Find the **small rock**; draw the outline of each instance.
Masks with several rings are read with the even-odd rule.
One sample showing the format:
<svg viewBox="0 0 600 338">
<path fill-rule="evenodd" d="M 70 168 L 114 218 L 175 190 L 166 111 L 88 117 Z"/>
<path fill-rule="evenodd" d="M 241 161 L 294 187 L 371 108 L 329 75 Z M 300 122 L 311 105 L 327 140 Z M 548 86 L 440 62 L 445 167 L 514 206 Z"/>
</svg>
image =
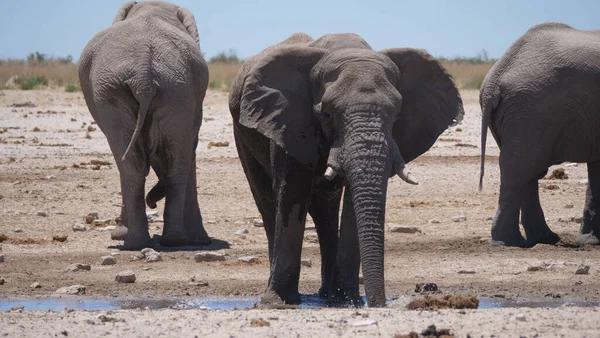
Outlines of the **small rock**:
<svg viewBox="0 0 600 338">
<path fill-rule="evenodd" d="M 68 237 L 68 235 L 55 235 L 52 237 L 53 241 L 62 242 L 63 242 L 67 241 Z"/>
<path fill-rule="evenodd" d="M 18 228 L 13 231 L 16 233 L 22 233 L 23 231 L 24 230 Z"/>
<path fill-rule="evenodd" d="M 523 314 L 518 314 L 515 316 L 515 320 L 523 322 L 527 321 L 526 320 L 526 316 Z"/>
<path fill-rule="evenodd" d="M 94 220 L 91 222 L 92 226 L 97 227 L 106 227 L 113 223 L 113 220 L 111 219 L 106 219 L 102 220 L 96 219 L 98 220 Z"/>
<path fill-rule="evenodd" d="M 4 262 L 5 260 L 5 256 L 2 254 L 0 254 L 0 263 Z"/>
<path fill-rule="evenodd" d="M 88 264 L 75 263 L 70 265 L 66 268 L 66 271 L 74 272 L 81 271 L 89 271 L 91 270 L 91 266 Z"/>
<path fill-rule="evenodd" d="M 259 217 L 252 215 L 248 215 L 244 216 L 244 219 L 249 220 L 253 220 L 259 218 Z"/>
<path fill-rule="evenodd" d="M 42 287 L 40 283 L 36 282 L 35 282 L 29 286 L 31 287 L 29 288 L 36 289 L 40 288 Z"/>
<path fill-rule="evenodd" d="M 564 168 L 556 168 L 558 169 L 554 169 L 551 174 L 547 179 L 556 179 L 561 180 L 568 179 L 568 176 L 565 171 Z"/>
<path fill-rule="evenodd" d="M 568 203 L 563 207 L 567 209 L 572 209 L 574 206 L 574 204 L 572 203 Z"/>
<path fill-rule="evenodd" d="M 151 262 L 149 263 L 162 261 L 162 256 L 157 252 L 152 252 L 147 254 L 146 253 L 145 258 L 146 262 Z"/>
<path fill-rule="evenodd" d="M 35 214 L 38 216 L 43 217 L 47 217 L 47 213 L 43 211 L 39 211 Z"/>
<path fill-rule="evenodd" d="M 146 211 L 146 214 L 148 222 L 154 222 L 160 219 L 160 215 L 158 211 Z"/>
<path fill-rule="evenodd" d="M 195 254 L 194 258 L 196 262 L 207 262 L 220 261 L 224 261 L 225 259 L 225 255 L 221 253 L 217 252 L 203 252 Z"/>
<path fill-rule="evenodd" d="M 114 265 L 117 263 L 115 258 L 111 256 L 102 256 L 100 265 Z"/>
<path fill-rule="evenodd" d="M 231 220 L 230 218 L 226 218 L 225 217 L 224 222 L 228 223 L 232 221 Z"/>
<path fill-rule="evenodd" d="M 206 223 L 209 224 L 215 224 L 218 222 L 215 220 L 207 220 Z"/>
<path fill-rule="evenodd" d="M 270 325 L 270 323 L 268 321 L 264 320 L 261 318 L 257 319 L 251 319 L 250 324 L 251 327 L 269 327 Z"/>
<path fill-rule="evenodd" d="M 253 225 L 256 227 L 263 227 L 264 225 L 264 223 L 262 219 L 257 218 L 253 220 Z"/>
<path fill-rule="evenodd" d="M 549 266 L 548 265 L 544 263 L 541 263 L 539 264 L 528 266 L 527 271 L 533 272 L 548 269 Z"/>
<path fill-rule="evenodd" d="M 402 233 L 413 234 L 419 232 L 420 234 L 421 230 L 419 228 L 411 226 L 404 226 L 396 224 L 388 224 L 388 232 L 393 233 Z"/>
<path fill-rule="evenodd" d="M 486 217 L 485 220 L 486 221 L 493 221 L 494 217 L 492 216 L 488 216 L 490 217 Z"/>
<path fill-rule="evenodd" d="M 575 274 L 589 274 L 590 266 L 588 265 L 582 264 L 578 266 L 576 271 Z"/>
<path fill-rule="evenodd" d="M 98 219 L 99 217 L 97 212 L 91 212 L 93 213 L 89 213 L 85 218 L 85 220 L 87 224 L 91 224 L 93 221 Z"/>
<path fill-rule="evenodd" d="M 580 224 L 582 223 L 583 219 L 583 217 L 575 217 L 574 220 L 575 223 Z"/>
<path fill-rule="evenodd" d="M 245 256 L 243 257 L 239 257 L 238 260 L 239 262 L 252 264 L 253 263 L 257 263 L 258 261 L 258 259 L 256 257 L 252 256 Z"/>
<path fill-rule="evenodd" d="M 76 223 L 71 226 L 73 227 L 71 227 L 74 232 L 82 232 L 87 230 L 87 228 L 84 224 L 78 223 Z"/>
<path fill-rule="evenodd" d="M 238 229 L 235 233 L 235 235 L 240 236 L 247 234 L 249 234 L 249 230 L 245 228 L 240 228 L 242 229 Z"/>
<path fill-rule="evenodd" d="M 433 283 L 417 283 L 415 287 L 415 292 L 418 293 L 431 292 L 435 292 L 439 290 L 437 284 Z"/>
<path fill-rule="evenodd" d="M 133 283 L 136 281 L 136 277 L 134 272 L 129 270 L 125 271 L 123 271 L 117 274 L 117 277 L 116 275 L 115 280 L 119 283 Z"/>
<path fill-rule="evenodd" d="M 244 221 L 237 221 L 233 224 L 238 225 L 244 225 L 247 223 Z"/>
<path fill-rule="evenodd" d="M 202 287 L 208 286 L 209 284 L 206 280 L 202 280 L 197 278 L 194 276 L 195 277 L 191 277 L 190 280 L 189 285 L 193 286 Z"/>
<path fill-rule="evenodd" d="M 2 278 L 0 278 L 0 285 L 4 285 L 5 284 L 5 280 Z"/>
<path fill-rule="evenodd" d="M 441 220 L 434 218 L 435 219 L 431 219 L 427 222 L 430 224 L 437 224 L 441 223 Z"/>
<path fill-rule="evenodd" d="M 366 319 L 368 320 L 364 320 L 353 323 L 352 326 L 357 327 L 362 327 L 366 326 L 377 325 L 377 321 L 373 320 Z"/>
<path fill-rule="evenodd" d="M 458 274 L 476 274 L 476 271 L 472 270 L 462 270 L 458 271 Z"/>
<path fill-rule="evenodd" d="M 318 237 L 317 234 L 311 233 L 304 235 L 304 241 L 310 243 L 319 243 Z"/>
<path fill-rule="evenodd" d="M 57 179 L 56 178 L 56 176 L 54 175 L 49 175 L 51 176 L 47 176 L 46 179 L 51 180 Z"/>
<path fill-rule="evenodd" d="M 566 223 L 574 221 L 575 219 L 574 217 L 570 217 L 562 216 L 564 217 L 559 217 L 558 220 L 560 222 Z"/>
<path fill-rule="evenodd" d="M 452 217 L 452 221 L 455 222 L 465 222 L 467 219 L 468 218 L 464 215 L 458 215 L 460 216 L 456 216 Z"/>
<path fill-rule="evenodd" d="M 586 185 L 588 184 L 588 179 L 582 179 L 578 181 L 579 184 Z"/>
<path fill-rule="evenodd" d="M 301 262 L 301 266 L 308 267 L 312 267 L 312 261 L 309 259 L 302 259 Z"/>
<path fill-rule="evenodd" d="M 73 286 L 66 287 L 62 287 L 55 291 L 55 293 L 59 294 L 78 295 L 84 295 L 86 291 L 86 290 L 85 286 L 81 285 L 71 285 Z"/>
</svg>

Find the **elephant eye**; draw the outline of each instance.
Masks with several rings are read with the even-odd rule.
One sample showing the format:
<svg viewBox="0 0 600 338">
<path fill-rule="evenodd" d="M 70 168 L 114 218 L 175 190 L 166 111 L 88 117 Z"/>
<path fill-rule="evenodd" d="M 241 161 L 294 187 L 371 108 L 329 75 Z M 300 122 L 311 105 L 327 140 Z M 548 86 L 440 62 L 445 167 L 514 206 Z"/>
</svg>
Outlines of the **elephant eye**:
<svg viewBox="0 0 600 338">
<path fill-rule="evenodd" d="M 322 111 L 321 114 L 322 118 L 327 120 L 331 120 L 332 119 L 332 115 L 329 113 L 325 111 Z"/>
</svg>

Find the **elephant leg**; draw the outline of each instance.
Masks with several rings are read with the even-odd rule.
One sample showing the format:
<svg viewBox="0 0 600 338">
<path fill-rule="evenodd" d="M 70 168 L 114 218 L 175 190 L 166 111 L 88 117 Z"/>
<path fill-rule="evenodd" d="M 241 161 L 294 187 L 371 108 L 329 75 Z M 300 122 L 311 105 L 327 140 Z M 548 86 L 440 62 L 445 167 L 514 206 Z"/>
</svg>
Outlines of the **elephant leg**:
<svg viewBox="0 0 600 338">
<path fill-rule="evenodd" d="M 127 233 L 124 239 L 124 250 L 138 250 L 147 247 L 153 246 L 149 235 L 147 218 L 145 211 L 144 189 L 145 177 L 144 173 L 132 174 L 126 169 L 121 171 L 121 187 L 126 214 L 125 221 L 126 219 Z"/>
<path fill-rule="evenodd" d="M 340 239 L 334 274 L 330 288 L 329 304 L 351 304 L 354 306 L 360 306 L 364 305 L 359 292 L 360 255 L 355 210 L 351 195 L 349 190 L 345 188 L 344 195 L 344 200 L 340 230 Z"/>
<path fill-rule="evenodd" d="M 321 272 L 322 284 L 318 295 L 323 298 L 328 298 L 330 285 L 332 284 L 333 271 L 335 266 L 338 247 L 338 236 L 339 210 L 341 198 L 342 187 L 336 187 L 336 181 L 330 182 L 318 182 L 310 204 L 309 212 L 314 221 L 319 240 L 319 244 L 321 257 Z"/>
<path fill-rule="evenodd" d="M 583 214 L 583 221 L 580 230 L 580 237 L 578 242 L 583 245 L 584 244 L 600 245 L 600 215 L 596 215 L 600 210 L 600 161 L 595 161 L 587 163 L 588 169 L 588 187 L 587 185 L 585 204 Z"/>
<path fill-rule="evenodd" d="M 164 224 L 163 233 L 160 244 L 163 246 L 186 246 L 189 242 L 189 238 L 187 230 L 184 224 L 184 211 L 186 203 L 187 179 L 189 175 L 186 173 L 175 173 L 170 176 L 165 178 L 165 188 L 166 196 L 164 214 Z"/>
<path fill-rule="evenodd" d="M 526 234 L 528 245 L 533 246 L 537 244 L 551 244 L 553 245 L 560 241 L 560 237 L 558 235 L 551 231 L 546 222 L 539 198 L 538 180 L 536 177 L 526 185 L 521 206 L 521 222 Z"/>
<path fill-rule="evenodd" d="M 298 286 L 301 267 L 300 263 L 304 229 L 309 202 L 312 192 L 313 171 L 286 154 L 279 146 L 273 144 L 271 150 L 272 168 L 274 175 L 274 194 L 276 198 L 276 212 L 274 241 L 269 282 L 267 289 L 261 298 L 261 302 L 267 304 L 300 304 L 300 295 L 298 291 Z"/>
<path fill-rule="evenodd" d="M 256 205 L 262 217 L 265 230 L 268 241 L 269 262 L 272 262 L 273 256 L 274 235 L 275 227 L 275 217 L 276 209 L 273 195 L 272 180 L 265 170 L 252 154 L 251 150 L 246 146 L 238 126 L 234 126 L 234 135 L 238 152 L 242 166 L 248 181 Z"/>
<path fill-rule="evenodd" d="M 192 164 L 187 182 L 184 212 L 184 223 L 187 230 L 190 245 L 203 245 L 210 244 L 211 241 L 204 227 L 198 201 L 197 190 L 197 183 L 195 153 L 194 154 Z"/>
</svg>

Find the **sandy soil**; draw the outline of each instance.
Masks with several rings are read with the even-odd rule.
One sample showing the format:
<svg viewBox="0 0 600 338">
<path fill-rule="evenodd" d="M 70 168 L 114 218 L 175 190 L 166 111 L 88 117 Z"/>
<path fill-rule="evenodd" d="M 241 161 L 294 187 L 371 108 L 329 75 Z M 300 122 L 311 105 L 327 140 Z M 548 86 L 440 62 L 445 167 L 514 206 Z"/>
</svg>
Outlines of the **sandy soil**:
<svg viewBox="0 0 600 338">
<path fill-rule="evenodd" d="M 121 200 L 117 169 L 104 136 L 93 123 L 81 94 L 55 91 L 3 91 L 0 97 L 0 232 L 9 237 L 1 245 L 5 260 L 0 266 L 0 277 L 6 281 L 0 288 L 0 298 L 52 298 L 59 287 L 83 283 L 90 297 L 157 297 L 258 296 L 265 287 L 268 274 L 267 244 L 263 228 L 252 225 L 252 219 L 259 217 L 235 150 L 226 92 L 209 92 L 205 101 L 205 121 L 201 129 L 197 167 L 200 205 L 209 235 L 218 240 L 210 247 L 162 251 L 163 261 L 154 263 L 136 260 L 134 252 L 120 252 L 106 228 L 89 225 L 86 232 L 72 232 L 71 225 L 83 222 L 88 213 L 97 212 L 101 220 L 117 217 Z M 395 178 L 389 183 L 386 222 L 418 227 L 422 232 L 413 234 L 386 233 L 386 288 L 389 297 L 413 296 L 416 283 L 436 282 L 443 294 L 473 294 L 477 296 L 516 300 L 600 301 L 599 271 L 600 248 L 575 246 L 579 225 L 574 220 L 581 216 L 586 186 L 580 182 L 586 175 L 585 165 L 564 165 L 568 180 L 542 180 L 540 194 L 549 226 L 564 239 L 559 246 L 539 245 L 531 249 L 499 248 L 489 246 L 490 218 L 495 212 L 499 184 L 498 149 L 490 135 L 488 142 L 484 191 L 478 194 L 480 114 L 476 91 L 464 91 L 463 95 L 466 111 L 465 121 L 444 133 L 429 152 L 409 165 L 421 183 L 417 186 L 408 185 Z M 344 336 L 405 333 L 424 330 L 429 323 L 449 328 L 460 336 L 531 336 L 538 332 L 541 336 L 595 337 L 600 326 L 598 308 L 561 308 L 557 309 L 496 309 L 469 311 L 411 312 L 399 309 L 374 310 L 370 309 L 353 310 L 247 311 L 117 311 L 113 316 L 128 320 L 124 323 L 85 324 L 87 318 L 95 319 L 99 313 L 79 312 L 69 313 L 13 312 L 0 315 L 0 333 L 35 335 L 40 333 L 58 334 L 64 329 L 76 336 L 105 334 L 143 336 L 162 332 L 167 335 L 180 328 L 185 335 L 246 336 L 260 334 L 274 336 L 327 334 Z M 319 248 L 309 222 L 304 241 L 303 258 L 312 260 L 312 267 L 302 268 L 300 291 L 311 295 L 318 290 L 320 275 Z M 196 263 L 193 257 L 200 250 L 217 250 L 228 255 L 224 262 Z M 133 270 L 138 277 L 135 284 L 117 284 L 114 276 L 122 270 Z M 72 263 L 92 264 L 91 272 L 66 272 L 65 268 Z M 118 261 L 115 266 L 100 266 L 100 257 L 112 253 Z M 270 322 L 270 327 L 251 327 L 249 320 L 262 317 Z M 576 268 L 583 263 L 592 266 L 588 275 L 575 275 Z M 376 325 L 352 326 L 364 316 L 377 321 Z M 150 224 L 151 234 L 161 234 L 160 218 Z M 238 257 L 256 255 L 258 262 L 251 264 L 239 262 Z M 190 277 L 208 281 L 208 286 L 191 286 Z M 227 147 L 207 147 L 210 141 L 228 141 Z M 98 167 L 88 164 L 94 159 L 113 163 Z M 69 235 L 65 243 L 53 241 L 53 235 Z M 32 101 L 37 107 L 10 107 L 26 101 Z M 159 318 L 166 319 L 160 328 L 148 327 Z M 157 181 L 152 172 L 147 179 L 147 189 Z M 525 313 L 526 321 L 514 320 L 517 313 Z M 454 216 L 466 216 L 466 222 L 453 222 Z M 240 236 L 235 233 L 245 227 L 250 233 Z M 38 290 L 29 287 L 35 281 L 42 285 Z M 539 271 L 528 271 L 529 266 L 542 266 Z M 162 214 L 163 200 L 157 210 Z"/>
</svg>

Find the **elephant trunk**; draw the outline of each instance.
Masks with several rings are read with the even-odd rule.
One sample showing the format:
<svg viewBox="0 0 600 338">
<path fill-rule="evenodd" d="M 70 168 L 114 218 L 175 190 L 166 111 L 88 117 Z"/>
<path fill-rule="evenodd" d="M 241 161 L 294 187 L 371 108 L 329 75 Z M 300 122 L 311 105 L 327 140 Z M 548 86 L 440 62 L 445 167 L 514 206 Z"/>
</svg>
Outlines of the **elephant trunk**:
<svg viewBox="0 0 600 338">
<path fill-rule="evenodd" d="M 381 130 L 375 131 L 369 127 L 370 131 L 358 131 L 360 139 L 355 142 L 345 141 L 343 152 L 343 169 L 353 205 L 356 218 L 360 256 L 368 305 L 372 307 L 382 307 L 386 304 L 384 277 L 384 233 L 385 207 L 388 179 L 397 164 L 392 159 L 401 158 L 397 149 L 392 142 L 395 142 Z"/>
</svg>

